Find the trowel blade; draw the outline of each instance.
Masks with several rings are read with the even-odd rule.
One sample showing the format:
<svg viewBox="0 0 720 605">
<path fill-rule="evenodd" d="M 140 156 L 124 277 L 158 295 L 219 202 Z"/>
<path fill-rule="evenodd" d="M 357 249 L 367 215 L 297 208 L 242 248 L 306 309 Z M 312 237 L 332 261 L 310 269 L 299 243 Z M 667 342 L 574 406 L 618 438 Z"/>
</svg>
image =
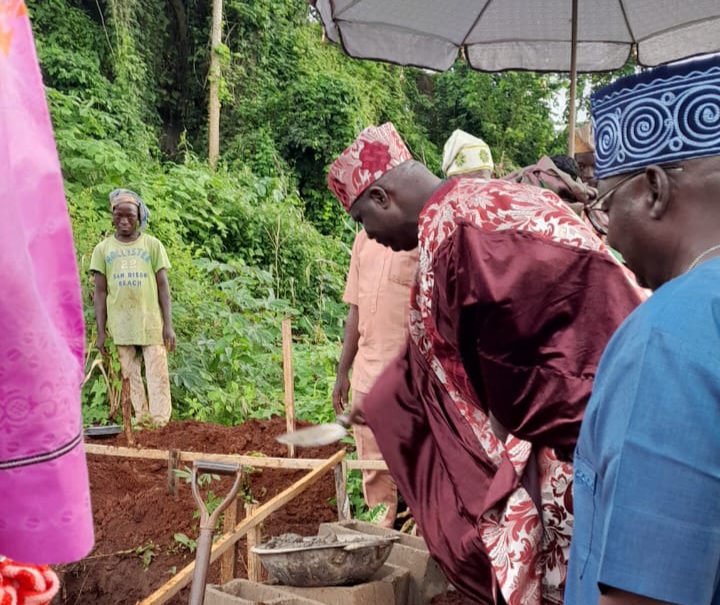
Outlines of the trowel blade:
<svg viewBox="0 0 720 605">
<path fill-rule="evenodd" d="M 338 441 L 347 435 L 347 430 L 339 423 L 333 422 L 301 429 L 293 432 L 281 435 L 276 439 L 281 443 L 295 445 L 301 447 L 311 447 L 327 445 Z"/>
</svg>

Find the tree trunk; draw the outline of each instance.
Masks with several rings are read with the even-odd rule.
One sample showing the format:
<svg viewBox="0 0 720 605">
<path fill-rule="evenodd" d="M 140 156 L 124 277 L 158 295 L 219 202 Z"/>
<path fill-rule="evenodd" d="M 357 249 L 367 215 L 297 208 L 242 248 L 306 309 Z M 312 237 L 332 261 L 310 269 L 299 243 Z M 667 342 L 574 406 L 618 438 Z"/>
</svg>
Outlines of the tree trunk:
<svg viewBox="0 0 720 605">
<path fill-rule="evenodd" d="M 218 53 L 218 48 L 221 43 L 222 13 L 222 0 L 213 0 L 211 40 L 211 52 L 209 76 L 209 91 L 208 158 L 210 167 L 214 170 L 217 165 L 219 154 L 220 107 L 219 95 L 221 72 L 220 57 Z"/>
</svg>

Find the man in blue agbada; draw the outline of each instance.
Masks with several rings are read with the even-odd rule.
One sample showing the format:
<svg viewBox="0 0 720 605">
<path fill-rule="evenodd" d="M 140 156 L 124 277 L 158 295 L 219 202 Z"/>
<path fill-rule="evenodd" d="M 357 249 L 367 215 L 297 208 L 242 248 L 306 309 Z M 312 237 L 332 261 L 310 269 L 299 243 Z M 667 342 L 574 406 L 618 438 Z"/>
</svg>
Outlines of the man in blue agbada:
<svg viewBox="0 0 720 605">
<path fill-rule="evenodd" d="M 642 285 L 656 292 L 627 318 L 611 340 L 600 363 L 575 453 L 574 480 L 575 523 L 565 597 L 565 605 L 635 605 L 661 603 L 720 605 L 720 56 L 666 66 L 622 79 L 594 94 L 592 101 L 596 138 L 596 164 L 600 196 L 588 209 L 593 222 L 606 229 L 610 246 L 620 251 Z"/>
</svg>

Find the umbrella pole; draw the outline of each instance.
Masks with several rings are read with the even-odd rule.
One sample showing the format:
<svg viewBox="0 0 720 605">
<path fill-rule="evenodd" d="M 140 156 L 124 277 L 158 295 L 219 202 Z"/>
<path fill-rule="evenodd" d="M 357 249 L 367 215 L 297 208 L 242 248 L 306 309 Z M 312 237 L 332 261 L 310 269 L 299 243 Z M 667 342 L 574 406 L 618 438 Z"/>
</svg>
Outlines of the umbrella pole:
<svg viewBox="0 0 720 605">
<path fill-rule="evenodd" d="M 571 74 L 569 102 L 568 146 L 568 155 L 574 158 L 575 150 L 576 103 L 577 73 L 577 34 L 578 12 L 578 0 L 572 0 L 572 15 L 571 38 Z"/>
</svg>

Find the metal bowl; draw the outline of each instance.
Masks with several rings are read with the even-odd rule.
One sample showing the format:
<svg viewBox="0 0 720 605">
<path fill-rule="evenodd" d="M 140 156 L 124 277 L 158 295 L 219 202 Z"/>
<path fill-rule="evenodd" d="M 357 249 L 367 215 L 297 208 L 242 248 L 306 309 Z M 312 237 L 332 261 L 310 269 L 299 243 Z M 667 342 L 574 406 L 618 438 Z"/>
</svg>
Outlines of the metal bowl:
<svg viewBox="0 0 720 605">
<path fill-rule="evenodd" d="M 393 544 L 393 538 L 360 537 L 349 534 L 339 534 L 335 543 L 281 548 L 268 548 L 264 545 L 252 547 L 252 551 L 260 556 L 262 562 L 270 574 L 283 584 L 299 587 L 338 586 L 365 582 L 382 567 L 390 554 Z"/>
<path fill-rule="evenodd" d="M 102 426 L 91 426 L 84 429 L 85 436 L 89 438 L 107 438 L 115 436 L 122 432 L 122 427 L 118 425 L 106 425 Z"/>
</svg>

